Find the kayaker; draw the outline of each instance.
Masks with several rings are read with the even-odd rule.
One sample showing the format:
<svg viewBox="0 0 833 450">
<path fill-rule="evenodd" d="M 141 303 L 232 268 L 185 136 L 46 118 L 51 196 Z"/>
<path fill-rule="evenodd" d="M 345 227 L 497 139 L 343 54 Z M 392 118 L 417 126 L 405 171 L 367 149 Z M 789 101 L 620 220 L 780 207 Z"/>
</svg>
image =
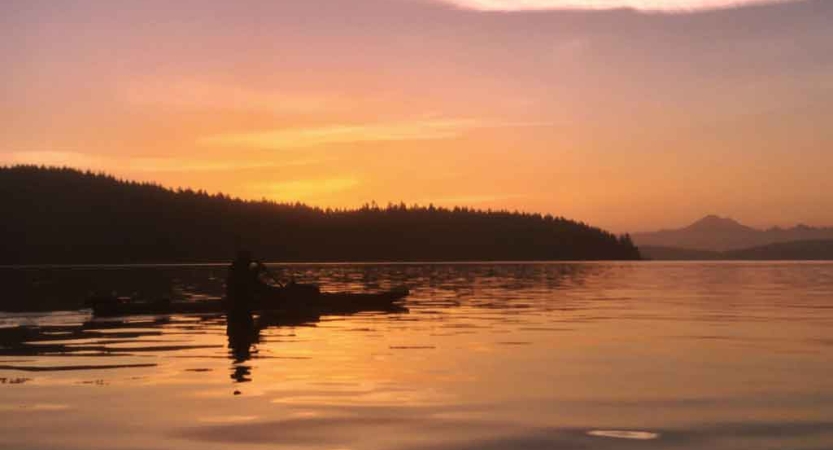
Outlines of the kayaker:
<svg viewBox="0 0 833 450">
<path fill-rule="evenodd" d="M 227 307 L 231 312 L 250 313 L 254 307 L 256 296 L 265 286 L 259 277 L 265 270 L 265 266 L 258 261 L 253 260 L 250 252 L 246 250 L 240 250 L 235 259 L 230 266 L 226 283 Z"/>
</svg>

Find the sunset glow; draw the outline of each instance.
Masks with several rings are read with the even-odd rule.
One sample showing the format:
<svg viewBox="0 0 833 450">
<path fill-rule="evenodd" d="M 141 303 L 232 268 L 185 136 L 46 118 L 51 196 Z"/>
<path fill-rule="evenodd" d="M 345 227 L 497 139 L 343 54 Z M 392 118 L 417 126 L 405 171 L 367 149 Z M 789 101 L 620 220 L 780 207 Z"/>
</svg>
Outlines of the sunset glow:
<svg viewBox="0 0 833 450">
<path fill-rule="evenodd" d="M 0 240 L 0 450 L 183 450 L 236 449 L 352 450 L 607 449 L 640 445 L 658 449 L 833 449 L 833 91 L 833 0 L 0 0 Z"/>
<path fill-rule="evenodd" d="M 368 202 L 455 205 L 540 212 L 570 217 L 619 232 L 680 226 L 709 213 L 727 215 L 754 226 L 833 225 L 833 209 L 825 193 L 833 190 L 833 133 L 824 118 L 833 116 L 832 3 L 828 1 L 448 0 L 356 0 L 348 7 L 328 0 L 253 2 L 244 7 L 221 1 L 116 3 L 87 0 L 69 3 L 14 0 L 0 5 L 0 20 L 6 37 L 0 45 L 4 70 L 0 92 L 0 164 L 49 164 L 108 172 L 119 177 L 248 198 L 306 202 L 323 207 L 356 207 Z"/>
</svg>

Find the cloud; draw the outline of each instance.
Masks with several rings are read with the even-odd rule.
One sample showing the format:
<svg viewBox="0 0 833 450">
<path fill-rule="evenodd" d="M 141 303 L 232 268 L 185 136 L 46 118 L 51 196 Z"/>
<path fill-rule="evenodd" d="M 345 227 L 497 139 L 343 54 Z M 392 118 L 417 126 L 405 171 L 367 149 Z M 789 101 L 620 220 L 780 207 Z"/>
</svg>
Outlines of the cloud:
<svg viewBox="0 0 833 450">
<path fill-rule="evenodd" d="M 206 160 L 179 158 L 157 157 L 119 157 L 87 154 L 79 152 L 61 151 L 24 151 L 20 152 L 0 153 L 0 163 L 12 165 L 22 164 L 70 167 L 87 170 L 106 171 L 117 169 L 135 172 L 202 172 L 244 170 L 251 169 L 289 167 L 311 165 L 334 159 L 330 158 L 326 159 L 314 158 L 280 161 L 246 161 L 238 159 L 230 160 Z"/>
<path fill-rule="evenodd" d="M 549 124 L 539 123 L 490 122 L 471 119 L 424 119 L 406 122 L 341 125 L 331 125 L 309 128 L 295 128 L 224 134 L 205 137 L 198 140 L 198 144 L 207 146 L 244 147 L 275 150 L 335 144 L 399 141 L 435 140 L 456 138 L 472 130 L 481 128 L 538 126 L 544 126 Z"/>
<path fill-rule="evenodd" d="M 776 3 L 800 0 L 433 0 L 435 1 L 453 5 L 460 8 L 481 11 L 508 12 L 557 10 L 596 10 L 629 9 L 640 11 L 674 13 L 733 8 L 751 5 Z"/>
<path fill-rule="evenodd" d="M 277 162 L 269 161 L 214 160 L 187 160 L 176 158 L 148 158 L 140 157 L 130 159 L 130 166 L 135 170 L 147 172 L 175 172 L 194 171 L 198 172 L 215 171 L 223 171 L 287 167 L 302 166 L 318 164 L 333 158 L 324 159 L 314 158 L 309 159 L 291 160 Z"/>
</svg>

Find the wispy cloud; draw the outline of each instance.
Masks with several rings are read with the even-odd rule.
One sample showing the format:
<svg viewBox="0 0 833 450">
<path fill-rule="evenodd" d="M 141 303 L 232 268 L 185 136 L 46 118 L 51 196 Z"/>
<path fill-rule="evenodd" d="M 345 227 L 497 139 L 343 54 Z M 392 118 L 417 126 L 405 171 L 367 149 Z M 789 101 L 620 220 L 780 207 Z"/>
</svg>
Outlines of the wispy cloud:
<svg viewBox="0 0 833 450">
<path fill-rule="evenodd" d="M 194 171 L 198 172 L 217 171 L 245 170 L 250 169 L 271 168 L 304 166 L 318 164 L 333 159 L 331 158 L 323 159 L 315 158 L 280 161 L 251 161 L 231 160 L 186 160 L 175 158 L 140 158 L 131 158 L 131 166 L 136 170 L 148 172 L 171 172 Z"/>
<path fill-rule="evenodd" d="M 278 161 L 247 161 L 238 159 L 230 160 L 210 160 L 158 157 L 115 157 L 67 151 L 23 151 L 21 152 L 0 153 L 0 163 L 9 165 L 24 164 L 71 167 L 88 170 L 111 170 L 115 168 L 136 172 L 201 172 L 226 171 L 301 166 L 318 164 L 332 159 L 309 158 L 305 159 Z"/>
<path fill-rule="evenodd" d="M 460 8 L 482 11 L 509 12 L 559 10 L 605 10 L 626 8 L 641 11 L 677 13 L 707 10 L 732 8 L 760 4 L 776 3 L 800 0 L 433 0 L 435 1 L 450 4 Z"/>
<path fill-rule="evenodd" d="M 330 125 L 308 128 L 293 128 L 213 135 L 198 140 L 198 144 L 209 146 L 242 147 L 278 150 L 282 149 L 311 147 L 320 145 L 396 141 L 438 140 L 455 138 L 479 128 L 543 126 L 548 125 L 544 123 L 499 122 L 470 119 L 423 119 L 412 121 L 401 122 L 340 125 Z"/>
</svg>

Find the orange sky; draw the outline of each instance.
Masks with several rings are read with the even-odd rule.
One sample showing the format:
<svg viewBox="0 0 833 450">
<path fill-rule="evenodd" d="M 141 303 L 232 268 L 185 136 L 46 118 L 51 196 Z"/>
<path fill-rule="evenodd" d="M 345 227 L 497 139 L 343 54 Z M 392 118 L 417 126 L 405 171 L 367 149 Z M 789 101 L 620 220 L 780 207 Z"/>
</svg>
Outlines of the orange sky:
<svg viewBox="0 0 833 450">
<path fill-rule="evenodd" d="M 60 164 L 106 171 L 123 177 L 224 192 L 243 197 L 305 202 L 323 206 L 356 206 L 372 201 L 519 209 L 563 215 L 620 232 L 680 226 L 710 212 L 733 217 L 751 225 L 833 224 L 833 126 L 833 5 L 827 0 L 768 3 L 763 1 L 537 0 L 315 0 L 270 2 L 178 1 L 8 1 L 0 3 L 0 24 L 6 37 L 0 44 L 0 163 Z"/>
</svg>

